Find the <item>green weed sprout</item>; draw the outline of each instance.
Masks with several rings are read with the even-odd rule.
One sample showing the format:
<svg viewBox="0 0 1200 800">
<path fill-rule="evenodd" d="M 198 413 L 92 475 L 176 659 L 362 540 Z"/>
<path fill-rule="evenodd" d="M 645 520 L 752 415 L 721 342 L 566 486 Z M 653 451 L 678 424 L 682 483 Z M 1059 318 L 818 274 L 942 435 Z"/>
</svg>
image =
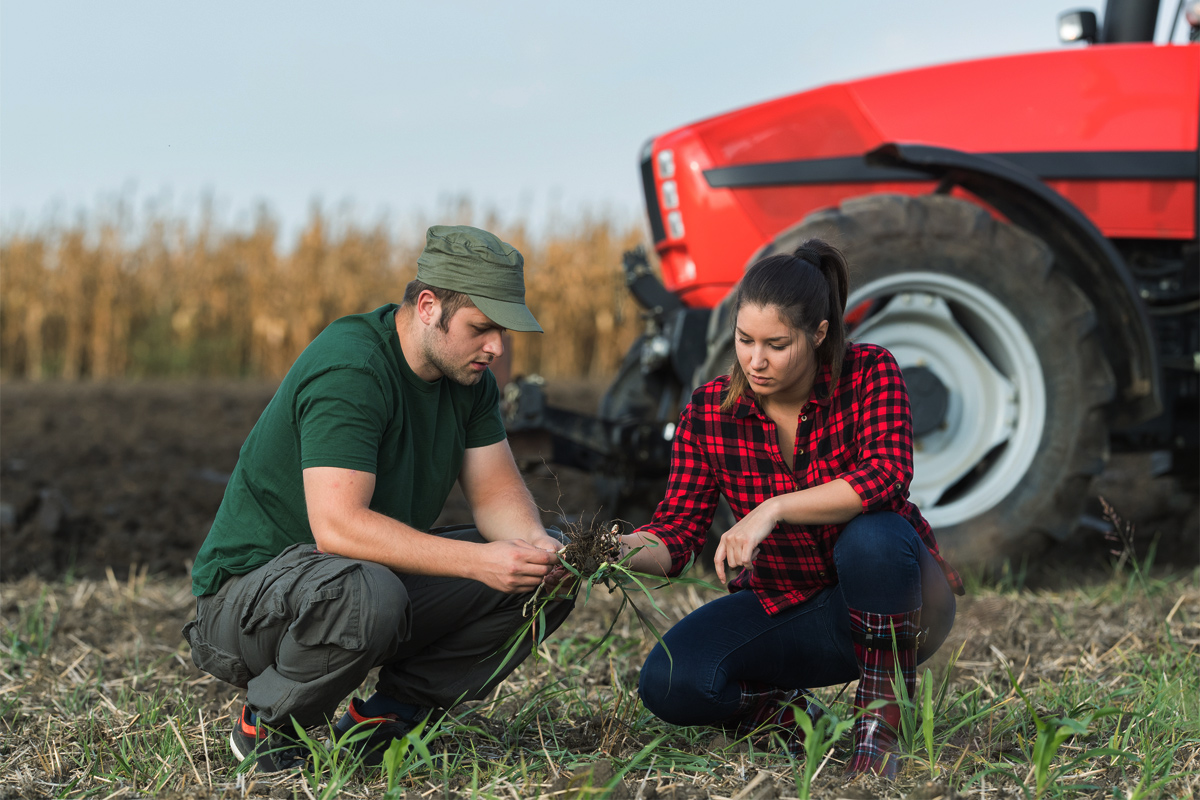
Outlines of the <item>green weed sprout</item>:
<svg viewBox="0 0 1200 800">
<path fill-rule="evenodd" d="M 386 798 L 400 797 L 403 793 L 399 789 L 396 782 L 420 765 L 424 765 L 427 769 L 432 769 L 431 755 L 427 743 L 438 734 L 437 725 L 431 726 L 427 734 L 423 732 L 430 718 L 426 717 L 422 720 L 402 738 L 393 740 L 383 755 L 382 770 L 386 783 Z"/>
<path fill-rule="evenodd" d="M 58 624 L 59 614 L 57 606 L 52 604 L 52 613 L 48 616 L 46 612 L 48 589 L 44 587 L 41 591 L 37 602 L 30 608 L 21 603 L 19 621 L 9 635 L 9 643 L 10 653 L 19 664 L 29 657 L 38 658 L 47 652 Z"/>
<path fill-rule="evenodd" d="M 917 758 L 917 744 L 923 745 L 925 756 L 923 760 L 928 770 L 930 779 L 937 779 L 942 771 L 938 766 L 945 748 L 953 734 L 991 713 L 994 707 L 987 703 L 982 709 L 968 714 L 947 730 L 941 732 L 940 737 L 935 737 L 935 725 L 938 720 L 948 718 L 946 714 L 946 701 L 949 694 L 951 674 L 965 646 L 965 641 L 951 654 L 935 692 L 934 686 L 935 682 L 932 671 L 926 667 L 917 690 L 918 697 L 910 701 L 901 700 L 901 739 L 905 750 Z M 983 689 L 977 688 L 966 693 L 958 702 L 965 706 L 972 698 L 980 693 Z M 901 681 L 897 693 L 898 697 L 905 692 Z"/>
<path fill-rule="evenodd" d="M 369 736 L 369 731 L 365 730 L 337 741 L 329 748 L 312 738 L 304 728 L 293 719 L 297 739 L 310 753 L 310 768 L 302 769 L 302 774 L 310 789 L 310 795 L 320 800 L 334 800 L 342 795 L 342 791 L 356 770 L 361 766 L 362 758 L 360 754 L 344 746 L 348 743 Z"/>
<path fill-rule="evenodd" d="M 803 732 L 803 743 L 804 761 L 802 768 L 797 766 L 789 748 L 781 741 L 781 748 L 792 762 L 795 784 L 799 800 L 809 800 L 812 782 L 825 761 L 828 754 L 845 733 L 853 727 L 856 718 L 840 719 L 827 709 L 814 723 L 804 709 L 793 706 L 793 713 L 797 723 Z M 883 706 L 883 701 L 875 701 L 872 706 Z"/>
<path fill-rule="evenodd" d="M 1050 787 L 1083 762 L 1100 757 L 1109 757 L 1139 760 L 1134 754 L 1110 747 L 1085 749 L 1066 763 L 1054 766 L 1060 750 L 1065 742 L 1075 736 L 1085 736 L 1092 732 L 1094 722 L 1105 717 L 1119 715 L 1122 711 L 1112 707 L 1088 710 L 1076 709 L 1065 715 L 1056 717 L 1040 714 L 1032 701 L 1020 687 L 1009 669 L 1009 675 L 1014 690 L 1023 702 L 1035 726 L 1035 734 L 1032 748 L 1027 754 L 1034 783 L 1033 797 L 1039 799 L 1045 796 Z M 1026 797 L 1030 796 L 1028 788 L 1020 778 L 1010 770 L 995 768 L 976 774 L 967 785 L 983 779 L 989 774 L 1004 774 L 1021 787 Z M 1076 786 L 1074 789 L 1099 788 Z"/>
</svg>

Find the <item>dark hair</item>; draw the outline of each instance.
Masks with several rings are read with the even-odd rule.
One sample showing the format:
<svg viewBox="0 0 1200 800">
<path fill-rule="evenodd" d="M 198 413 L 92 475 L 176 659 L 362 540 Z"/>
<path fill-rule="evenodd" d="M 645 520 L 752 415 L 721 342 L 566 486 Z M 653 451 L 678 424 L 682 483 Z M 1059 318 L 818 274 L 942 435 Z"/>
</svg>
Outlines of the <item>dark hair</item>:
<svg viewBox="0 0 1200 800">
<path fill-rule="evenodd" d="M 455 313 L 462 308 L 473 305 L 468 295 L 464 293 L 432 286 L 415 279 L 407 283 L 401 306 L 414 305 L 421 292 L 427 290 L 431 291 L 439 301 L 442 307 L 442 312 L 438 325 L 443 332 L 448 332 L 450 322 Z"/>
<path fill-rule="evenodd" d="M 791 254 L 769 256 L 756 262 L 748 269 L 736 288 L 730 324 L 736 329 L 738 313 L 744 304 L 778 308 L 783 319 L 789 326 L 804 333 L 820 365 L 832 365 L 830 392 L 838 384 L 846 347 L 846 331 L 843 318 L 848 290 L 848 266 L 844 255 L 835 247 L 821 239 L 807 239 Z M 750 386 L 736 355 L 730 367 L 730 384 L 721 406 L 722 411 L 729 411 Z M 816 333 L 822 321 L 828 321 L 828 331 L 820 345 L 816 346 Z"/>
</svg>

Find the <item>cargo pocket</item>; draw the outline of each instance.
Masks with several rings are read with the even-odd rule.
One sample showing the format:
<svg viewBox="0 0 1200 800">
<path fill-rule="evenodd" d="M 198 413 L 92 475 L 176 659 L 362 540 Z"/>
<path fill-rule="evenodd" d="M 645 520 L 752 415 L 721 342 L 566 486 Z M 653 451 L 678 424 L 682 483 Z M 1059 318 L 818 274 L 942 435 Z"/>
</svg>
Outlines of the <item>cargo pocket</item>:
<svg viewBox="0 0 1200 800">
<path fill-rule="evenodd" d="M 289 615 L 286 604 L 282 598 L 277 596 L 271 596 L 262 601 L 248 605 L 242 616 L 241 623 L 241 630 L 244 635 L 251 635 L 260 630 L 286 621 Z"/>
<path fill-rule="evenodd" d="M 307 594 L 291 627 L 291 633 L 297 643 L 306 646 L 332 645 L 345 650 L 360 651 L 367 647 L 363 618 L 360 565 L 352 562 L 337 565 L 336 571 L 321 578 L 319 584 Z"/>
<path fill-rule="evenodd" d="M 251 584 L 242 587 L 239 591 L 247 597 L 239 618 L 239 625 L 243 635 L 253 635 L 260 630 L 289 621 L 291 616 L 288 599 L 295 584 L 304 576 L 303 563 L 306 558 L 311 558 L 312 546 L 302 549 L 298 546 L 292 546 L 279 555 L 263 569 L 247 576 L 244 580 L 257 581 L 257 586 Z"/>
<path fill-rule="evenodd" d="M 223 681 L 244 689 L 252 676 L 244 662 L 238 657 L 209 643 L 201 638 L 197 630 L 196 622 L 188 622 L 183 631 L 183 635 L 190 645 L 192 661 L 197 668 Z"/>
</svg>

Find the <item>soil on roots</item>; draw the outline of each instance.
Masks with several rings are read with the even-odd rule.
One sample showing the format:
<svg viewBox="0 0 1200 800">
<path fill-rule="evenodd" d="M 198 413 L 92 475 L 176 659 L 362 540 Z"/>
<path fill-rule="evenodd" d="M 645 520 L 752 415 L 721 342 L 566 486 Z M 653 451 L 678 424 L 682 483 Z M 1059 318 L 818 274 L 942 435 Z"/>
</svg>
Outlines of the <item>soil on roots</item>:
<svg viewBox="0 0 1200 800">
<path fill-rule="evenodd" d="M 621 552 L 619 537 L 620 528 L 618 524 L 596 523 L 586 528 L 572 528 L 567 531 L 568 542 L 560 553 L 561 559 L 585 577 L 595 574 L 603 564 L 618 562 Z"/>
</svg>

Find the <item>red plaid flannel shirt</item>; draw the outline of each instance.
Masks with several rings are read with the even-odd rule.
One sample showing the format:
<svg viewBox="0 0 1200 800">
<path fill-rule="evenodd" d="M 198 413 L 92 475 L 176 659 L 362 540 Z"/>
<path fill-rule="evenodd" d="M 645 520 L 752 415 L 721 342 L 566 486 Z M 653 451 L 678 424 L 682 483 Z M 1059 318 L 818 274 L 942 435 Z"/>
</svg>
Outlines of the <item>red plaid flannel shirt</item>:
<svg viewBox="0 0 1200 800">
<path fill-rule="evenodd" d="M 909 521 L 943 569 L 955 593 L 963 594 L 961 577 L 942 558 L 930 526 L 907 497 L 912 474 L 912 437 L 910 405 L 901 372 L 889 351 L 871 344 L 850 344 L 836 391 L 829 396 L 830 366 L 820 369 L 810 401 L 800 410 L 793 469 L 789 469 L 780 452 L 775 425 L 750 395 L 743 396 L 731 412 L 719 411 L 729 380 L 725 375 L 696 389 L 675 431 L 668 488 L 650 523 L 640 529 L 661 538 L 672 557 L 671 574 L 677 574 L 702 547 L 721 494 L 725 497 L 738 521 L 768 498 L 844 478 L 862 498 L 862 513 L 893 511 Z M 845 525 L 794 525 L 781 522 L 762 544 L 754 566 L 730 582 L 731 591 L 752 588 L 769 615 L 805 601 L 837 580 L 832 549 Z"/>
</svg>

